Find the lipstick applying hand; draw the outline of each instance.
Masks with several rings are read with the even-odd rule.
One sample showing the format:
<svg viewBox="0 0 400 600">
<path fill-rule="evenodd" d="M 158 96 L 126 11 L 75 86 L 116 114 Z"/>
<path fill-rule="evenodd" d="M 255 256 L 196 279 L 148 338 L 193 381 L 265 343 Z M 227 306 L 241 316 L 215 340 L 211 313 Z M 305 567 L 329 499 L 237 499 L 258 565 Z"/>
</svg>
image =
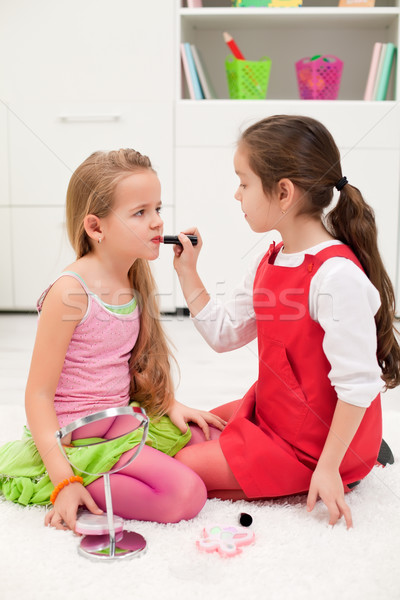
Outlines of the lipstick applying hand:
<svg viewBox="0 0 400 600">
<path fill-rule="evenodd" d="M 160 236 L 160 242 L 166 244 L 174 244 L 182 246 L 182 245 L 178 237 L 179 236 L 174 236 L 169 235 L 165 236 Z M 198 239 L 196 235 L 190 235 L 184 234 L 188 237 L 191 242 L 193 246 L 196 246 L 198 242 Z"/>
</svg>

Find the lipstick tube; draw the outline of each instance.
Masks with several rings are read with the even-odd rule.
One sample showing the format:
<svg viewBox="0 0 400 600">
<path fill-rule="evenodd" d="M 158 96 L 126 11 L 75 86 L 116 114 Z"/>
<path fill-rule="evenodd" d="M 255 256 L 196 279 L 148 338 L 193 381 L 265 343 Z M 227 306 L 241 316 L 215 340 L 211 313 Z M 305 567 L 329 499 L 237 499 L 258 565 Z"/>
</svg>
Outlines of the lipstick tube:
<svg viewBox="0 0 400 600">
<path fill-rule="evenodd" d="M 167 244 L 174 244 L 182 246 L 182 245 L 178 237 L 179 236 L 170 235 L 166 235 L 168 236 L 163 236 L 160 240 L 162 243 Z M 198 239 L 196 235 L 187 235 L 193 246 L 196 246 L 198 242 Z"/>
</svg>

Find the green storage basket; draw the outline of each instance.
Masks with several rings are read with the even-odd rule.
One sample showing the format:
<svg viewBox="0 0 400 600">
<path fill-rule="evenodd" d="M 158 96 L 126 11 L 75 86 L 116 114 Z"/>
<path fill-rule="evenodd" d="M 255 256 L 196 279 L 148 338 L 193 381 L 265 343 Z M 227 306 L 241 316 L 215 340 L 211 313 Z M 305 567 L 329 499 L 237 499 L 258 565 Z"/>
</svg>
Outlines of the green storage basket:
<svg viewBox="0 0 400 600">
<path fill-rule="evenodd" d="M 240 60 L 230 55 L 226 59 L 225 64 L 229 93 L 231 99 L 265 99 L 267 93 L 271 64 L 271 59 L 264 57 L 257 61 Z"/>
</svg>

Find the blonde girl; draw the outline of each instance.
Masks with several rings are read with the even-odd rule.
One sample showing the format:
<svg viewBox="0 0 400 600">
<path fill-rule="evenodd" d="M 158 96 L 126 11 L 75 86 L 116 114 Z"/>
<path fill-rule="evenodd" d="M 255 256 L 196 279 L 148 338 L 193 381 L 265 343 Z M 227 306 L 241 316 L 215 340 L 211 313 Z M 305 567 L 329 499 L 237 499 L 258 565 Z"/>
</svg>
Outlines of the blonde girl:
<svg viewBox="0 0 400 600">
<path fill-rule="evenodd" d="M 205 486 L 197 474 L 171 457 L 190 439 L 189 420 L 197 423 L 208 437 L 210 424 L 222 429 L 223 420 L 209 413 L 188 408 L 175 400 L 171 371 L 171 355 L 161 325 L 155 285 L 148 262 L 158 257 L 162 231 L 160 182 L 147 157 L 131 149 L 109 152 L 95 152 L 77 168 L 70 180 L 67 195 L 67 229 L 77 259 L 43 293 L 38 303 L 40 317 L 26 390 L 27 429 L 21 441 L 9 443 L 0 450 L 0 486 L 6 498 L 24 504 L 47 504 L 53 490 L 64 480 L 70 481 L 54 498 L 54 507 L 46 515 L 45 524 L 74 530 L 78 506 L 84 505 L 95 514 L 105 509 L 104 487 L 101 478 L 87 478 L 80 482 L 54 442 L 54 432 L 76 419 L 110 407 L 129 405 L 132 398 L 153 418 L 153 430 L 148 445 L 128 468 L 111 476 L 114 512 L 124 518 L 170 522 L 192 518 L 200 511 L 206 500 Z M 130 443 L 124 442 L 106 444 L 97 459 L 99 472 L 111 468 L 138 443 Z M 86 425 L 79 438 L 114 438 L 121 433 L 120 423 L 113 419 Z M 94 471 L 95 463 L 87 470 Z"/>
</svg>

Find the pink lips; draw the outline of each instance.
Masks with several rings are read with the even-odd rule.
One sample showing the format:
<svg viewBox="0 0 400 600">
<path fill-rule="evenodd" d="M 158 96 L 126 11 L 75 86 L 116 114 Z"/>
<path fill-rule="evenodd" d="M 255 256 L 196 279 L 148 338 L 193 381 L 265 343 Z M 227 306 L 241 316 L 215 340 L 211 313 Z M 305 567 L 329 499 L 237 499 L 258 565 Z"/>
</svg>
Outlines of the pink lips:
<svg viewBox="0 0 400 600">
<path fill-rule="evenodd" d="M 150 240 L 154 243 L 159 243 L 157 244 L 161 243 L 162 239 L 161 236 L 157 236 L 153 238 Z"/>
</svg>

